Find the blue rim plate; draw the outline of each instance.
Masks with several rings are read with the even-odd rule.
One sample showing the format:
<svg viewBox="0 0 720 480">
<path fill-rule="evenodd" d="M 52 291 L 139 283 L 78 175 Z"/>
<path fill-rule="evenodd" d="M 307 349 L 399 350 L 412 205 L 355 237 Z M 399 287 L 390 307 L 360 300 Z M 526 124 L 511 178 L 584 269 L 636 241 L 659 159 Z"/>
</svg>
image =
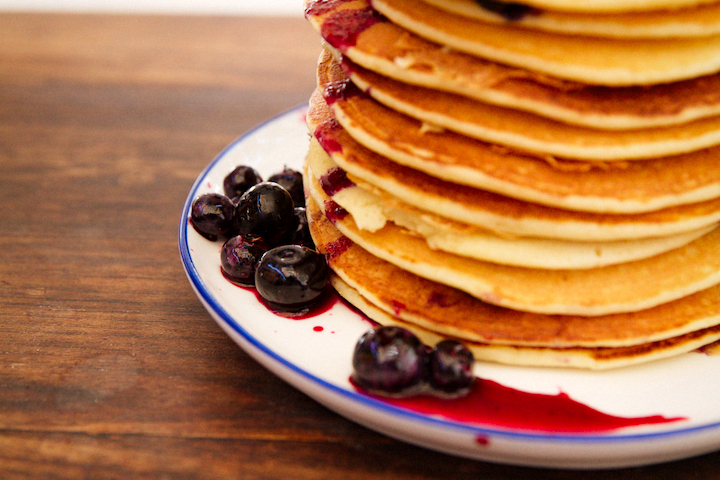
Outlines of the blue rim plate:
<svg viewBox="0 0 720 480">
<path fill-rule="evenodd" d="M 324 313 L 304 320 L 292 320 L 272 314 L 257 301 L 253 292 L 236 287 L 225 280 L 220 271 L 219 249 L 222 243 L 208 241 L 189 228 L 188 215 L 192 200 L 202 193 L 222 191 L 222 179 L 237 165 L 249 165 L 257 169 L 265 178 L 287 166 L 300 170 L 307 150 L 309 136 L 304 121 L 305 105 L 288 111 L 244 134 L 220 153 L 197 178 L 184 204 L 179 230 L 179 247 L 182 263 L 190 283 L 201 302 L 216 322 L 235 342 L 269 371 L 337 413 L 362 425 L 402 441 L 458 456 L 515 465 L 561 468 L 612 468 L 650 464 L 684 458 L 720 449 L 720 358 L 693 353 L 644 365 L 605 372 L 592 372 L 561 369 L 524 368 L 482 363 L 476 366 L 478 375 L 520 391 L 555 395 L 562 392 L 579 402 L 607 414 L 625 417 L 661 416 L 685 419 L 677 422 L 626 428 L 599 434 L 558 434 L 505 428 L 449 420 L 441 416 L 416 413 L 364 395 L 356 391 L 349 382 L 352 349 L 360 335 L 370 327 L 367 321 L 340 302 Z"/>
</svg>

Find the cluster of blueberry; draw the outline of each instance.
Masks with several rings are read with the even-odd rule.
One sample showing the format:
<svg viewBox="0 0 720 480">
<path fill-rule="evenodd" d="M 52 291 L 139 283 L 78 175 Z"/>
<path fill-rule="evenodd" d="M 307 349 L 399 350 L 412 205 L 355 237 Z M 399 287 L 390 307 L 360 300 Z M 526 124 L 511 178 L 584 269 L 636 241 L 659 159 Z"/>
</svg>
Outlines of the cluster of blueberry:
<svg viewBox="0 0 720 480">
<path fill-rule="evenodd" d="M 357 385 L 369 391 L 378 393 L 404 396 L 423 392 L 453 397 L 467 394 L 474 381 L 473 366 L 475 361 L 472 352 L 461 343 L 450 339 L 439 342 L 434 348 L 430 348 L 421 342 L 417 336 L 403 328 L 391 326 L 381 326 L 367 332 L 362 336 L 356 345 L 352 360 L 354 371 L 352 379 Z"/>
<path fill-rule="evenodd" d="M 273 310 L 292 312 L 305 310 L 321 298 L 328 282 L 329 270 L 324 256 L 316 252 L 308 229 L 301 173 L 287 168 L 264 181 L 256 170 L 248 166 L 238 166 L 223 179 L 224 194 L 212 193 L 201 195 L 193 201 L 190 214 L 190 223 L 199 234 L 213 241 L 220 237 L 228 238 L 221 249 L 221 264 L 223 275 L 233 283 L 254 288 Z"/>
<path fill-rule="evenodd" d="M 239 165 L 223 179 L 224 194 L 210 193 L 197 197 L 191 205 L 190 222 L 199 234 L 213 241 L 222 238 L 227 238 L 221 249 L 221 267 L 224 276 L 233 283 L 254 288 L 272 310 L 287 312 L 303 312 L 318 301 L 326 288 L 330 271 L 325 257 L 315 251 L 308 227 L 301 173 L 287 168 L 264 181 L 254 168 Z M 467 392 L 473 381 L 473 355 L 463 344 L 452 340 L 444 340 L 430 349 L 408 330 L 397 327 L 378 327 L 365 333 L 357 343 L 353 357 L 353 380 L 357 385 L 370 391 L 386 394 L 408 394 L 428 391 L 453 396 Z"/>
</svg>

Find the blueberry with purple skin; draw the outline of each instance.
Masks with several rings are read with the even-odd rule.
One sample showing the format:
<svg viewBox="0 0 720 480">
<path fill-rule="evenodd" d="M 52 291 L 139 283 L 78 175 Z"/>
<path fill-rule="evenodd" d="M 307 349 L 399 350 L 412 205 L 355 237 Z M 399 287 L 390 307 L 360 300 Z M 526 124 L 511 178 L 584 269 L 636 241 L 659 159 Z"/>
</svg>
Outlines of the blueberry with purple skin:
<svg viewBox="0 0 720 480">
<path fill-rule="evenodd" d="M 235 283 L 246 286 L 254 286 L 256 267 L 262 256 L 268 250 L 259 242 L 250 241 L 241 235 L 237 235 L 227 240 L 224 244 L 221 250 L 221 266 L 223 274 L 227 279 Z"/>
<path fill-rule="evenodd" d="M 450 394 L 461 393 L 472 385 L 474 378 L 473 372 L 474 358 L 472 352 L 463 344 L 455 340 L 447 339 L 438 343 L 430 353 L 428 382 L 433 389 Z"/>
<path fill-rule="evenodd" d="M 263 181 L 259 173 L 251 167 L 242 165 L 237 167 L 224 178 L 223 185 L 225 195 L 232 199 L 240 196 L 253 186 Z"/>
<path fill-rule="evenodd" d="M 304 310 L 319 300 L 326 288 L 329 277 L 329 269 L 325 257 L 313 250 L 297 245 L 286 245 L 271 249 L 262 256 L 255 273 L 255 284 L 257 291 L 270 307 L 281 311 L 294 312 Z"/>
<path fill-rule="evenodd" d="M 404 328 L 389 326 L 381 326 L 367 332 L 359 339 L 353 354 L 352 363 L 354 371 L 353 380 L 360 386 L 368 390 L 392 394 L 402 393 L 413 387 L 420 386 L 426 375 L 428 356 L 427 347 L 412 333 Z"/>
<path fill-rule="evenodd" d="M 294 211 L 296 219 L 296 227 L 291 233 L 289 239 L 289 244 L 301 245 L 314 250 L 316 247 L 310 233 L 306 209 L 305 207 L 295 207 Z"/>
<path fill-rule="evenodd" d="M 190 223 L 198 233 L 212 241 L 231 232 L 233 228 L 234 206 L 232 202 L 227 196 L 216 193 L 208 193 L 200 196 L 195 199 L 191 206 L 190 219 Z"/>
<path fill-rule="evenodd" d="M 277 183 L 286 189 L 291 195 L 295 207 L 301 207 L 305 206 L 305 201 L 303 185 L 303 178 L 301 173 L 285 166 L 284 170 L 271 176 L 268 180 L 269 181 Z"/>
<path fill-rule="evenodd" d="M 290 234 L 296 228 L 296 222 L 292 198 L 285 188 L 273 182 L 262 182 L 252 187 L 239 198 L 235 211 L 235 225 L 237 232 L 249 238 L 260 239 L 270 248 L 283 244 Z"/>
<path fill-rule="evenodd" d="M 517 21 L 529 15 L 541 13 L 531 6 L 515 2 L 508 2 L 500 0 L 475 0 L 480 7 L 486 10 L 497 14 L 501 16 L 506 20 L 511 21 Z"/>
</svg>

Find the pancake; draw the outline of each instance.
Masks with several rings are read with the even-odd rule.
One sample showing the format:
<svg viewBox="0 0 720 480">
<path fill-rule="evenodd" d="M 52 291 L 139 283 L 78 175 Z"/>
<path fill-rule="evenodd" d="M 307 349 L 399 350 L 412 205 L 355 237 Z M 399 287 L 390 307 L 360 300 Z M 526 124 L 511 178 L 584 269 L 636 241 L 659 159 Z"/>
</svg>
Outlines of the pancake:
<svg viewBox="0 0 720 480">
<path fill-rule="evenodd" d="M 608 128 L 617 123 L 637 128 L 681 123 L 708 116 L 717 115 L 720 102 L 720 74 L 690 79 L 686 81 L 642 87 L 610 88 L 594 86 L 553 78 L 523 69 L 504 65 L 452 50 L 414 35 L 375 14 L 365 0 L 314 3 L 305 10 L 308 20 L 333 49 L 362 67 L 402 82 L 455 93 L 496 105 L 528 111 L 557 120 Z"/>
<path fill-rule="evenodd" d="M 333 284 L 348 301 L 377 321 L 384 323 L 387 318 L 403 323 L 415 331 L 424 330 L 436 335 L 461 339 L 472 348 L 479 346 L 484 352 L 479 359 L 536 365 L 539 356 L 545 357 L 548 365 L 605 368 L 691 350 L 716 340 L 718 333 L 715 327 L 720 320 L 720 291 L 717 287 L 697 293 L 690 297 L 640 312 L 602 316 L 590 318 L 574 316 L 542 315 L 515 311 L 487 304 L 458 290 L 421 278 L 373 256 L 342 235 L 322 213 L 314 200 L 309 198 L 308 209 L 311 232 L 319 251 L 326 255 L 330 266 L 342 282 L 333 280 Z M 522 352 L 525 347 L 538 347 L 535 356 L 529 358 Z M 368 313 L 368 304 L 381 315 Z M 571 360 L 579 355 L 581 360 Z"/>
<path fill-rule="evenodd" d="M 488 231 L 444 219 L 430 213 L 409 206 L 397 200 L 390 200 L 363 188 L 349 180 L 345 172 L 339 168 L 313 137 L 310 145 L 307 162 L 309 172 L 308 189 L 312 196 L 319 201 L 333 201 L 349 212 L 358 228 L 371 232 L 380 230 L 388 221 L 425 240 L 430 248 L 489 262 L 528 268 L 555 269 L 587 269 L 632 261 L 650 257 L 683 246 L 709 232 L 713 227 L 669 237 L 610 242 L 567 241 L 563 240 L 499 236 Z"/>
<path fill-rule="evenodd" d="M 476 361 L 486 361 L 517 366 L 579 368 L 595 370 L 602 370 L 633 365 L 686 353 L 700 349 L 704 354 L 707 344 L 718 344 L 714 340 L 720 337 L 720 326 L 715 326 L 665 340 L 627 347 L 540 347 L 503 345 L 468 341 L 461 338 L 450 337 L 403 320 L 374 305 L 336 275 L 332 275 L 331 283 L 337 292 L 347 301 L 373 321 L 386 326 L 397 326 L 413 331 L 426 345 L 433 345 L 446 338 L 454 338 L 464 343 L 471 351 Z"/>
<path fill-rule="evenodd" d="M 310 131 L 322 138 L 334 159 L 343 169 L 387 191 L 394 192 L 408 203 L 462 222 L 512 234 L 544 236 L 545 225 L 549 225 L 565 238 L 603 240 L 669 235 L 704 227 L 719 220 L 720 206 L 720 149 L 711 149 L 701 153 L 644 162 L 632 162 L 619 168 L 569 162 L 549 163 L 448 132 L 437 133 L 424 130 L 421 122 L 399 114 L 359 95 L 335 100 L 334 106 L 342 105 L 343 112 L 352 112 L 353 133 L 361 135 L 375 151 L 362 147 L 338 123 L 320 93 L 316 91 L 311 98 L 307 119 Z M 557 208 L 595 213 L 580 214 L 558 211 Z M 631 217 L 600 215 L 605 213 L 635 214 Z M 351 119 L 344 117 L 340 123 L 350 125 Z M 555 207 L 551 209 L 524 202 Z M 506 197 L 524 200 L 515 203 Z"/>
<path fill-rule="evenodd" d="M 340 214 L 330 198 L 317 190 L 309 189 L 325 215 L 331 215 L 338 230 L 369 253 L 421 277 L 459 289 L 487 303 L 528 312 L 551 314 L 595 316 L 646 309 L 675 300 L 720 283 L 720 227 L 687 245 L 647 259 L 599 268 L 580 270 L 556 270 L 521 268 L 477 260 L 431 249 L 424 240 L 391 223 L 374 232 L 360 230 L 350 215 Z"/>
<path fill-rule="evenodd" d="M 682 115 L 648 116 L 638 115 L 648 107 L 642 103 L 648 100 L 653 103 L 664 100 L 663 92 L 654 91 L 656 95 L 650 100 L 650 89 L 637 89 L 631 98 L 620 98 L 616 90 L 604 89 L 603 94 L 595 96 L 577 110 L 553 111 L 552 106 L 541 105 L 534 109 L 522 102 L 496 106 L 488 102 L 473 99 L 456 94 L 403 83 L 370 71 L 344 59 L 341 73 L 326 65 L 328 81 L 341 81 L 341 76 L 346 75 L 364 92 L 388 107 L 420 120 L 483 140 L 503 142 L 519 147 L 547 153 L 556 153 L 562 156 L 609 160 L 664 155 L 669 147 L 678 150 L 691 150 L 713 145 L 720 125 L 720 102 L 714 105 L 703 105 L 703 111 L 686 108 Z M 656 148 L 636 153 L 619 151 L 634 148 L 634 144 Z M 551 151 L 544 144 L 561 139 L 562 145 Z M 612 114 L 608 112 L 620 104 L 625 111 Z M 603 149 L 594 154 L 584 151 L 588 148 Z M 661 151 L 655 145 L 660 142 L 666 144 Z M 631 89 L 621 89 L 628 97 Z M 616 152 L 606 150 L 608 146 L 615 148 Z M 572 149 L 583 148 L 574 154 Z M 704 142 L 701 137 L 708 134 Z"/>
<path fill-rule="evenodd" d="M 539 156 L 550 156 L 568 159 L 609 162 L 613 161 L 650 159 L 692 152 L 717 145 L 720 141 L 720 116 L 711 117 L 680 125 L 659 128 L 624 130 L 601 130 L 569 125 L 524 112 L 494 106 L 481 102 L 460 98 L 455 95 L 407 85 L 380 76 L 356 72 L 353 79 L 360 89 L 368 93 L 367 97 L 378 101 L 393 110 L 429 124 L 486 142 L 497 144 Z M 322 90 L 332 90 L 334 86 L 347 81 L 347 75 L 329 53 L 318 64 L 318 87 Z M 339 118 L 338 110 L 348 117 L 352 112 L 343 111 L 344 102 L 332 105 Z"/>
<path fill-rule="evenodd" d="M 561 17 L 613 23 L 609 17 L 647 20 L 636 36 L 585 34 L 473 17 L 411 0 L 306 0 L 306 16 L 328 45 L 318 65 L 318 90 L 313 94 L 306 119 L 312 136 L 304 177 L 311 234 L 333 271 L 332 283 L 345 298 L 375 321 L 406 326 L 428 338 L 458 338 L 477 352 L 477 358 L 519 365 L 567 366 L 598 369 L 635 364 L 690 351 L 720 341 L 720 169 L 720 82 L 720 34 L 712 31 L 712 6 L 700 0 L 590 0 L 580 7 L 563 0 L 537 0 L 531 9 L 550 10 Z M 681 20 L 711 18 L 692 34 L 668 37 L 672 13 L 660 14 L 659 8 L 679 9 Z"/>
<path fill-rule="evenodd" d="M 533 9 L 526 5 L 492 2 L 489 8 L 483 8 L 480 1 L 472 0 L 421 0 L 428 4 L 451 13 L 487 22 L 504 23 L 511 21 L 518 26 L 565 34 L 626 38 L 661 38 L 706 36 L 720 33 L 720 2 L 675 9 L 670 11 L 664 9 L 647 11 L 615 13 L 580 13 Z"/>
<path fill-rule="evenodd" d="M 433 105 L 448 104 L 463 106 L 463 111 L 475 104 L 481 111 L 489 109 L 481 103 L 532 113 L 559 122 L 591 128 L 607 130 L 639 129 L 682 124 L 720 114 L 720 94 L 713 100 L 706 91 L 714 87 L 720 88 L 720 74 L 675 84 L 664 84 L 646 88 L 618 88 L 588 87 L 561 91 L 536 83 L 528 82 L 522 87 L 506 92 L 493 86 L 477 93 L 475 97 L 448 92 L 405 83 L 380 75 L 344 59 L 342 65 L 345 72 L 355 84 L 379 101 L 387 105 L 411 105 L 426 95 Z"/>
<path fill-rule="evenodd" d="M 543 73 L 556 77 L 592 84 L 613 86 L 654 84 L 677 81 L 715 73 L 720 69 L 720 36 L 650 39 L 620 39 L 557 34 L 507 25 L 497 25 L 452 14 L 417 0 L 373 0 L 372 6 L 394 23 L 426 39 L 478 57 Z"/>
</svg>

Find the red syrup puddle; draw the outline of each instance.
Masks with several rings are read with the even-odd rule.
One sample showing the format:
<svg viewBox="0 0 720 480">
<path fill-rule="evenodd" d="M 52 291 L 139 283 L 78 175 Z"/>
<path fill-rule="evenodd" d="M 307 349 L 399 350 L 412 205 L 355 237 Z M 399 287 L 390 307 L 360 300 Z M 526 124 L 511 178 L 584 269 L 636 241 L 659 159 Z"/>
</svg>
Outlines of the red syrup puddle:
<svg viewBox="0 0 720 480">
<path fill-rule="evenodd" d="M 643 417 L 620 417 L 606 414 L 576 401 L 563 392 L 556 395 L 530 393 L 514 389 L 486 379 L 476 379 L 475 383 L 468 394 L 459 398 L 449 399 L 426 394 L 400 398 L 379 396 L 365 391 L 350 380 L 359 392 L 389 404 L 424 415 L 436 415 L 459 422 L 551 433 L 591 433 L 606 432 L 626 427 L 670 423 L 686 419 L 682 417 L 668 418 L 658 415 Z M 480 445 L 487 445 L 490 441 L 484 437 L 477 440 Z"/>
</svg>

